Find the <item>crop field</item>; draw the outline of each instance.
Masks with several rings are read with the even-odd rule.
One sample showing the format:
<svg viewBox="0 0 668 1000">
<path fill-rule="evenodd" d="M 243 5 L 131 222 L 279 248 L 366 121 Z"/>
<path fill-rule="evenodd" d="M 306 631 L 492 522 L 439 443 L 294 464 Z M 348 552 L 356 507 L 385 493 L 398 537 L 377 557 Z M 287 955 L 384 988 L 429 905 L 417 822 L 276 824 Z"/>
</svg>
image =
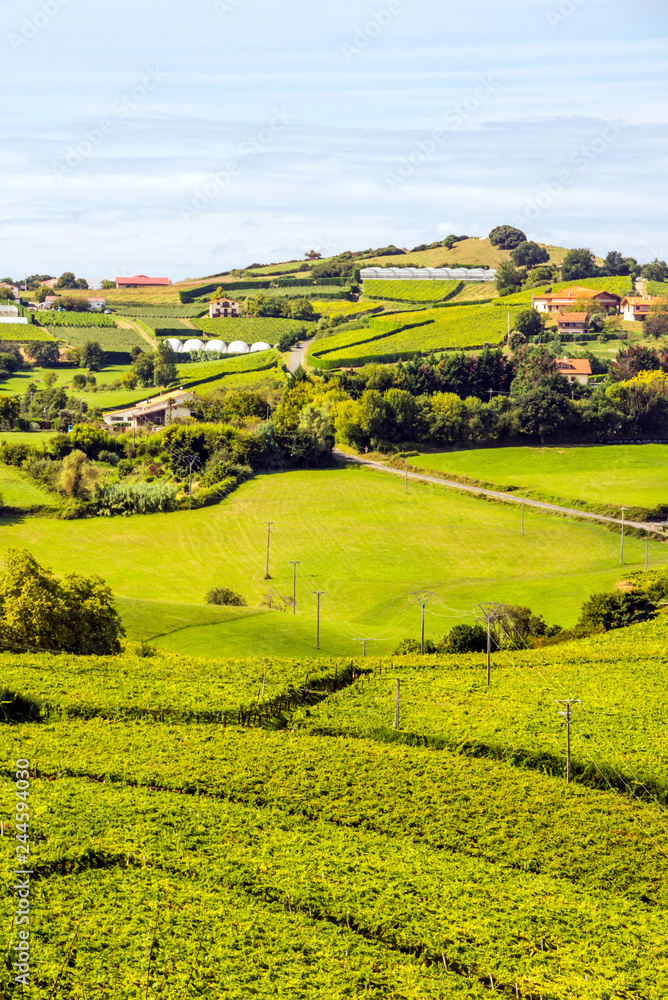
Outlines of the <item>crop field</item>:
<svg viewBox="0 0 668 1000">
<path fill-rule="evenodd" d="M 110 316 L 99 313 L 89 313 L 60 311 L 44 311 L 39 314 L 40 323 L 46 327 L 63 327 L 86 328 L 90 327 L 111 328 L 116 326 L 115 320 Z"/>
<path fill-rule="evenodd" d="M 273 349 L 269 351 L 255 352 L 244 355 L 233 356 L 228 359 L 204 362 L 196 362 L 177 365 L 178 377 L 187 381 L 192 381 L 213 376 L 219 374 L 223 376 L 235 374 L 264 371 L 275 366 L 281 359 L 280 353 Z"/>
<path fill-rule="evenodd" d="M 528 763 L 563 775 L 565 724 L 557 709 L 556 698 L 580 698 L 581 704 L 573 707 L 572 742 L 574 768 L 583 779 L 604 788 L 608 782 L 631 789 L 640 783 L 668 805 L 668 753 L 665 746 L 668 715 L 663 691 L 666 678 L 665 650 L 668 639 L 668 615 L 662 614 L 657 620 L 614 633 L 538 650 L 526 650 L 521 642 L 493 653 L 492 686 L 487 688 L 485 654 L 447 657 L 407 657 L 389 662 L 386 671 L 376 668 L 366 683 L 297 714 L 295 724 L 315 733 L 323 731 L 390 739 L 418 734 L 434 745 L 456 749 L 463 745 L 490 757 Z M 402 685 L 401 734 L 393 733 L 397 677 Z"/>
<path fill-rule="evenodd" d="M 613 509 L 623 506 L 648 511 L 664 506 L 668 508 L 668 445 L 641 445 L 587 446 L 486 449 L 420 455 L 411 459 L 411 464 L 423 468 L 491 484 L 502 490 L 518 490 L 527 495 L 557 498 L 565 503 L 586 503 Z"/>
<path fill-rule="evenodd" d="M 87 659 L 38 655 L 0 657 L 9 684 L 47 713 L 44 723 L 8 726 L 5 758 L 30 760 L 32 898 L 39 927 L 39 960 L 33 974 L 35 995 L 46 999 L 56 977 L 71 1000 L 163 994 L 168 999 L 229 996 L 232 1000 L 276 996 L 283 983 L 296 1000 L 340 1000 L 354 996 L 480 1000 L 494 991 L 510 997 L 597 1000 L 622 997 L 664 1000 L 668 986 L 665 942 L 668 931 L 664 815 L 655 802 L 638 796 L 639 780 L 659 799 L 666 789 L 664 663 L 668 618 L 655 623 L 541 652 L 527 666 L 495 653 L 491 688 L 484 685 L 484 657 L 355 661 L 351 669 L 368 668 L 359 679 L 336 686 L 348 661 L 198 661 L 190 657 Z M 554 700 L 566 692 L 584 701 L 574 714 L 574 784 L 563 781 L 565 736 Z M 2 815 L 14 813 L 15 787 L 6 764 L 0 792 Z M 400 727 L 393 729 L 396 678 L 401 682 Z M 11 878 L 11 860 L 2 858 L 2 877 Z M 259 697 L 266 667 L 265 700 Z"/>
<path fill-rule="evenodd" d="M 486 343 L 493 345 L 500 344 L 507 332 L 507 319 L 505 314 L 489 307 L 462 306 L 445 309 L 422 310 L 409 313 L 396 313 L 390 318 L 371 319 L 369 325 L 370 337 L 375 329 L 382 330 L 381 324 L 393 323 L 395 327 L 410 323 L 411 329 L 403 329 L 367 343 L 359 343 L 362 339 L 356 330 L 350 347 L 333 350 L 329 340 L 321 347 L 319 342 L 311 352 L 313 362 L 327 368 L 361 365 L 374 361 L 406 358 L 433 351 L 461 348 L 480 348 Z"/>
<path fill-rule="evenodd" d="M 668 296 L 668 282 L 647 281 L 647 294 L 654 296 Z"/>
<path fill-rule="evenodd" d="M 0 342 L 13 342 L 20 343 L 24 342 L 41 341 L 53 342 L 59 338 L 46 330 L 33 324 L 0 324 Z"/>
<path fill-rule="evenodd" d="M 12 513 L 31 513 L 39 511 L 54 510 L 61 506 L 59 497 L 40 485 L 14 467 L 0 464 L 0 495 L 3 508 L 9 508 Z"/>
<path fill-rule="evenodd" d="M 133 347 L 138 346 L 143 348 L 147 347 L 146 341 L 132 328 L 128 327 L 121 328 L 117 327 L 112 328 L 54 327 L 49 331 L 59 339 L 74 347 L 82 348 L 85 343 L 92 341 L 98 342 L 104 351 L 127 353 Z"/>
<path fill-rule="evenodd" d="M 230 586 L 256 608 L 270 589 L 280 596 L 292 595 L 292 559 L 301 560 L 297 583 L 297 614 L 275 613 L 216 625 L 207 617 L 159 640 L 160 646 L 203 656 L 285 655 L 294 639 L 299 655 L 315 655 L 315 589 L 327 592 L 322 601 L 323 636 L 320 656 L 351 655 L 360 647 L 353 640 L 365 637 L 377 640 L 368 652 L 387 656 L 403 637 L 419 635 L 420 613 L 408 598 L 418 587 L 435 591 L 442 602 L 465 616 L 483 599 L 527 605 L 563 627 L 575 624 L 583 600 L 593 592 L 611 588 L 627 573 L 644 565 L 645 545 L 643 539 L 627 538 L 624 569 L 619 568 L 619 536 L 593 523 L 583 523 L 526 511 L 526 536 L 521 538 L 519 509 L 491 504 L 436 486 L 410 484 L 407 496 L 402 480 L 371 471 L 343 469 L 263 475 L 244 484 L 218 505 L 204 509 L 131 518 L 93 519 L 74 522 L 34 518 L 26 522 L 6 524 L 2 534 L 3 547 L 25 547 L 60 573 L 72 570 L 103 575 L 118 598 L 145 600 L 147 593 L 157 602 L 204 605 L 204 595 L 212 586 Z M 438 639 L 459 620 L 437 606 L 427 620 L 427 636 Z M 649 551 L 651 566 L 668 565 L 667 546 L 650 540 Z M 270 560 L 271 581 L 265 580 L 266 519 L 273 520 Z M 171 631 L 157 624 L 155 636 Z M 562 553 L 569 552 L 567 568 Z"/>
<path fill-rule="evenodd" d="M 283 334 L 298 331 L 308 332 L 316 329 L 316 324 L 312 322 L 270 317 L 250 318 L 241 317 L 233 319 L 193 319 L 193 325 L 209 338 L 221 339 L 225 342 L 240 340 L 250 344 L 263 341 L 272 344 L 277 342 Z"/>
<path fill-rule="evenodd" d="M 200 304 L 170 304 L 166 305 L 142 305 L 135 307 L 131 305 L 116 305 L 113 312 L 120 316 L 149 320 L 155 319 L 194 318 L 201 314 L 204 310 Z"/>
<path fill-rule="evenodd" d="M 285 380 L 285 375 L 281 368 L 271 368 L 225 375 L 214 381 L 200 385 L 196 387 L 197 395 L 205 398 L 219 391 L 236 390 L 251 391 L 258 391 L 277 388 L 283 385 Z"/>
<path fill-rule="evenodd" d="M 348 289 L 340 285 L 316 285 L 312 283 L 295 286 L 254 289 L 239 289 L 230 291 L 230 296 L 234 299 L 252 298 L 256 293 L 265 296 L 292 299 L 312 299 L 324 296 L 333 299 L 340 299 L 347 294 Z"/>
<path fill-rule="evenodd" d="M 380 311 L 382 304 L 366 302 L 352 302 L 341 300 L 343 301 L 313 301 L 314 310 L 321 315 L 329 318 L 342 316 L 346 318 L 351 318 Z"/>
<path fill-rule="evenodd" d="M 433 302 L 444 301 L 455 295 L 461 288 L 463 282 L 444 280 L 398 280 L 366 279 L 363 283 L 364 294 L 373 298 L 415 302 Z"/>
</svg>

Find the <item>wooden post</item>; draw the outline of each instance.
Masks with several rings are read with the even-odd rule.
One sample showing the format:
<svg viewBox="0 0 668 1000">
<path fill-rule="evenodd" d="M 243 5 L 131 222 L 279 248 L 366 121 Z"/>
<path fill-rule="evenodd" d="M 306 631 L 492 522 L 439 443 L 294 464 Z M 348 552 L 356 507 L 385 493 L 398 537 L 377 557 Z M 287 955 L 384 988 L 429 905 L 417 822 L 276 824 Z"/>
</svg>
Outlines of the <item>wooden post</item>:
<svg viewBox="0 0 668 1000">
<path fill-rule="evenodd" d="M 400 702 L 400 680 L 398 677 L 396 680 L 396 696 L 395 717 L 394 728 L 398 730 L 399 724 Z"/>
</svg>

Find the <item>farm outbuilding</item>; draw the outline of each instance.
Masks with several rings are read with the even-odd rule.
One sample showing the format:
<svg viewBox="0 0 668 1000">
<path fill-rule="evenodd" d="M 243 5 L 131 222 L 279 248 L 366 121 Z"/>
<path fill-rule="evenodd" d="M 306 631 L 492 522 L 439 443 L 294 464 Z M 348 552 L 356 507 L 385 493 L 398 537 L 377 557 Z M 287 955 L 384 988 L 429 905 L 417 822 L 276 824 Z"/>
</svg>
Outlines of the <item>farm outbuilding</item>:
<svg viewBox="0 0 668 1000">
<path fill-rule="evenodd" d="M 211 302 L 209 308 L 209 318 L 237 318 L 240 316 L 241 308 L 239 301 L 223 298 Z"/>
<path fill-rule="evenodd" d="M 264 342 L 259 342 L 252 345 L 250 349 L 251 353 L 256 352 L 260 352 L 272 349 L 270 345 Z"/>
<path fill-rule="evenodd" d="M 226 343 L 218 339 L 214 339 L 206 343 L 205 348 L 207 352 L 211 352 L 226 353 L 227 349 Z"/>
<path fill-rule="evenodd" d="M 232 354 L 245 354 L 249 353 L 250 349 L 248 344 L 244 342 L 240 341 L 236 341 L 229 344 L 227 351 L 227 353 Z"/>
</svg>

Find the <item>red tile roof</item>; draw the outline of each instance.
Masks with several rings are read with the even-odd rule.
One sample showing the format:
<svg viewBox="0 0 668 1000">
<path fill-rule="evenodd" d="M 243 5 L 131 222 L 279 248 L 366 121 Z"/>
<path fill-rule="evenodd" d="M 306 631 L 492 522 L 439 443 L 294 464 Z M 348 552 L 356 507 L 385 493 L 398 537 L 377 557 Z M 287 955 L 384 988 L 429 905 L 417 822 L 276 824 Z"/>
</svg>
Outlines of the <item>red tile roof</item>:
<svg viewBox="0 0 668 1000">
<path fill-rule="evenodd" d="M 561 374 L 586 375 L 591 375 L 592 373 L 590 362 L 586 359 L 574 359 L 565 358 L 556 360 L 556 365 Z"/>
<path fill-rule="evenodd" d="M 557 313 L 557 322 L 586 323 L 588 318 L 587 313 Z"/>
<path fill-rule="evenodd" d="M 170 285 L 171 283 L 170 279 L 161 277 L 159 278 L 153 278 L 142 275 L 136 275 L 138 276 L 126 277 L 116 277 L 116 284 L 151 285 Z"/>
</svg>

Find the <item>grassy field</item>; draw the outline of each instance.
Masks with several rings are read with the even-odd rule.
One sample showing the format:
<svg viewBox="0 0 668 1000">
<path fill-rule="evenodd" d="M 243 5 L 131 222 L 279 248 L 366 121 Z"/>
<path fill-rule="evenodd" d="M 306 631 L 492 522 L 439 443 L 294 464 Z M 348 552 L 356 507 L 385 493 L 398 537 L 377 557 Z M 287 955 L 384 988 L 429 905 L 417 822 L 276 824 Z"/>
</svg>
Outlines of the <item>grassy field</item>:
<svg viewBox="0 0 668 1000">
<path fill-rule="evenodd" d="M 151 393 L 150 389 L 141 389 L 129 390 L 107 388 L 110 384 L 118 380 L 124 374 L 131 370 L 131 365 L 110 365 L 102 371 L 94 373 L 98 389 L 94 391 L 71 388 L 72 378 L 77 373 L 89 374 L 83 369 L 63 368 L 53 369 L 57 377 L 55 385 L 66 387 L 71 395 L 86 402 L 93 407 L 102 408 L 121 407 L 142 399 Z M 11 395 L 24 395 L 29 385 L 35 383 L 41 390 L 45 373 L 49 370 L 35 366 L 28 371 L 19 372 L 0 383 L 0 393 Z"/>
<path fill-rule="evenodd" d="M 375 638 L 374 652 L 390 653 L 402 637 L 419 634 L 419 610 L 410 603 L 408 594 L 420 587 L 436 591 L 445 604 L 466 615 L 481 599 L 526 604 L 563 626 L 575 623 L 582 601 L 594 591 L 613 587 L 619 578 L 619 537 L 603 528 L 526 511 L 526 537 L 521 538 L 519 510 L 487 503 L 434 486 L 415 485 L 405 497 L 403 482 L 370 470 L 341 470 L 268 474 L 245 484 L 219 506 L 172 514 L 65 522 L 37 519 L 4 525 L 2 546 L 25 546 L 59 572 L 75 569 L 105 576 L 118 597 L 144 601 L 148 592 L 156 602 L 204 605 L 204 594 L 213 586 L 231 586 L 255 608 L 271 587 L 280 595 L 292 594 L 292 558 L 301 560 L 297 589 L 298 615 L 275 612 L 270 618 L 211 625 L 210 618 L 160 641 L 163 646 L 205 655 L 277 655 L 297 643 L 299 652 L 314 646 L 316 589 L 327 592 L 322 602 L 323 655 L 352 655 L 355 638 Z M 644 541 L 629 538 L 626 547 L 627 570 L 644 565 Z M 429 620 L 429 636 L 438 638 L 463 618 L 441 616 Z M 274 520 L 269 581 L 264 581 L 267 519 Z M 651 565 L 668 565 L 666 546 L 651 542 Z M 158 624 L 155 635 L 170 631 Z"/>
<path fill-rule="evenodd" d="M 47 442 L 59 432 L 53 431 L 21 432 L 19 431 L 0 431 L 0 443 L 8 442 L 11 443 L 23 443 L 33 445 L 37 445 Z"/>
<path fill-rule="evenodd" d="M 0 465 L 0 494 L 3 506 L 17 513 L 29 513 L 46 509 L 57 509 L 60 505 L 59 498 L 12 466 Z"/>
<path fill-rule="evenodd" d="M 493 484 L 501 489 L 515 488 L 573 502 L 645 508 L 649 510 L 668 505 L 668 445 L 649 445 L 582 446 L 562 447 L 485 449 L 421 455 L 411 459 L 411 464 L 422 468 Z"/>
<path fill-rule="evenodd" d="M 412 252 L 400 257 L 392 256 L 375 258 L 363 261 L 361 266 L 376 266 L 386 264 L 393 266 L 446 267 L 456 267 L 464 264 L 496 268 L 502 260 L 509 258 L 509 251 L 502 250 L 492 245 L 488 239 L 474 237 L 457 243 L 450 251 L 444 247 L 423 251 Z M 544 245 L 550 256 L 550 262 L 557 265 L 561 264 L 567 252 L 566 248 Z M 598 263 L 602 265 L 602 259 L 597 259 Z"/>
</svg>

